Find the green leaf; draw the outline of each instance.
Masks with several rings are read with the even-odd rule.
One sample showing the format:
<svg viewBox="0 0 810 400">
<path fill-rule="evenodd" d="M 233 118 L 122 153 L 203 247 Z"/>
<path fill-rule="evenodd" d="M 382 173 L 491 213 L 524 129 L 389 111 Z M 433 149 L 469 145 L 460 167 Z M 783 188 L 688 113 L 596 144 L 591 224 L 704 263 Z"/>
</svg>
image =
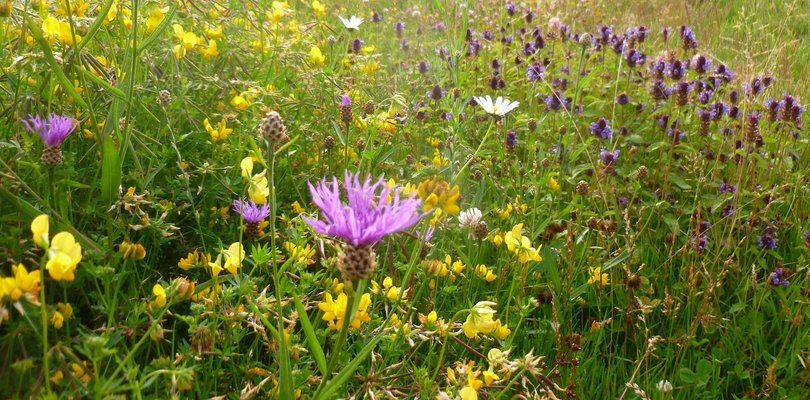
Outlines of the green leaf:
<svg viewBox="0 0 810 400">
<path fill-rule="evenodd" d="M 110 136 L 108 135 L 103 138 L 102 157 L 102 184 L 101 184 L 102 198 L 106 207 L 117 199 L 119 188 L 121 185 L 122 177 L 121 164 L 118 151 Z"/>
<path fill-rule="evenodd" d="M 310 351 L 322 375 L 327 375 L 327 367 L 325 355 L 316 335 L 305 309 L 298 296 L 293 296 L 294 303 L 302 326 L 304 330 Z"/>
</svg>

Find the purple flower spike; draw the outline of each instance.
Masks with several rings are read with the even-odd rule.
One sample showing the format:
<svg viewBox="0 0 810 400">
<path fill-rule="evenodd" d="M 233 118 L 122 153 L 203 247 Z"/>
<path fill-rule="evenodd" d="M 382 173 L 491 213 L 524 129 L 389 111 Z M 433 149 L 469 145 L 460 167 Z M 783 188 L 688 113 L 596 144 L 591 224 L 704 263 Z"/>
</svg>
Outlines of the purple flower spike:
<svg viewBox="0 0 810 400">
<path fill-rule="evenodd" d="M 37 133 L 46 146 L 56 146 L 61 144 L 74 130 L 78 124 L 76 120 L 72 117 L 59 115 L 52 113 L 45 120 L 38 115 L 34 116 L 30 116 L 22 121 L 25 129 L 32 133 Z"/>
<path fill-rule="evenodd" d="M 401 198 L 399 189 L 395 187 L 388 187 L 385 181 L 380 179 L 373 183 L 370 174 L 362 184 L 358 174 L 350 174 L 347 170 L 344 183 L 348 205 L 341 200 L 338 179 L 333 177 L 331 183 L 324 179 L 316 186 L 309 184 L 314 203 L 322 210 L 323 221 L 312 218 L 304 217 L 305 221 L 318 233 L 337 237 L 354 246 L 367 246 L 378 242 L 386 235 L 407 229 L 420 220 L 425 215 L 417 212 L 421 201 L 414 193 L 405 198 Z"/>
<path fill-rule="evenodd" d="M 245 222 L 251 224 L 255 224 L 268 217 L 270 213 L 269 208 L 269 203 L 266 203 L 260 206 L 255 204 L 252 200 L 248 201 L 244 201 L 238 199 L 233 201 L 232 210 L 241 214 Z"/>
<path fill-rule="evenodd" d="M 603 162 L 605 166 L 612 166 L 618 159 L 620 151 L 619 149 L 612 151 L 608 151 L 603 148 L 600 153 L 600 157 Z"/>
<path fill-rule="evenodd" d="M 607 140 L 611 140 L 613 132 L 611 128 L 607 119 L 601 117 L 596 121 L 590 124 L 590 128 L 591 132 L 596 136 Z"/>
</svg>

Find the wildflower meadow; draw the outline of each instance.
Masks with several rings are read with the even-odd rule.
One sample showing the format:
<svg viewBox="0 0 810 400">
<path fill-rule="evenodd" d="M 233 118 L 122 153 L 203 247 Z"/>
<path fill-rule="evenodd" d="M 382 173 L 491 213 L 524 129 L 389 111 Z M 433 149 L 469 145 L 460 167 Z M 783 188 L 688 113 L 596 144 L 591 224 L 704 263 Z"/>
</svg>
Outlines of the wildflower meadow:
<svg viewBox="0 0 810 400">
<path fill-rule="evenodd" d="M 810 5 L 806 0 L 776 2 L 558 1 L 97 0 L 0 0 L 0 398 L 423 399 L 810 399 L 810 149 L 805 110 L 810 54 Z"/>
</svg>

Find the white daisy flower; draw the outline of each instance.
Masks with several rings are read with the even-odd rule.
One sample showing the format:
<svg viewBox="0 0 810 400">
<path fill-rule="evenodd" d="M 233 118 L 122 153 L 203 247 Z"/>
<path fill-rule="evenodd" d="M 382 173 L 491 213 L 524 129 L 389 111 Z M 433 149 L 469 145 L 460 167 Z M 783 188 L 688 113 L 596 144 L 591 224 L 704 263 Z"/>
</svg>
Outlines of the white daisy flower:
<svg viewBox="0 0 810 400">
<path fill-rule="evenodd" d="M 339 18 L 345 27 L 350 30 L 359 30 L 359 26 L 365 21 L 363 20 L 365 19 L 354 16 L 352 16 L 348 19 L 345 18 L 341 16 L 339 16 Z"/>
<path fill-rule="evenodd" d="M 491 97 L 488 95 L 484 97 L 474 96 L 474 100 L 484 109 L 484 111 L 492 115 L 503 116 L 519 106 L 519 102 L 515 101 L 514 102 L 499 96 L 493 101 Z"/>
</svg>

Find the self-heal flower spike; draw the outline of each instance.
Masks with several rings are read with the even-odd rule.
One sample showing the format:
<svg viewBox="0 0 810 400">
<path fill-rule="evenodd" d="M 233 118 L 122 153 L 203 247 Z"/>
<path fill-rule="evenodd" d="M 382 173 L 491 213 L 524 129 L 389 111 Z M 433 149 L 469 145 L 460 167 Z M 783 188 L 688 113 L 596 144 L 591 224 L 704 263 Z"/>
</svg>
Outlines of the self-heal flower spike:
<svg viewBox="0 0 810 400">
<path fill-rule="evenodd" d="M 370 276 L 376 264 L 374 252 L 370 248 L 386 235 L 407 229 L 416 223 L 424 215 L 417 211 L 421 201 L 415 193 L 403 198 L 398 187 L 389 187 L 384 180 L 380 179 L 373 183 L 369 175 L 362 184 L 359 179 L 359 174 L 345 173 L 345 189 L 348 203 L 344 203 L 341 199 L 337 178 L 333 178 L 331 183 L 325 179 L 316 186 L 309 184 L 314 203 L 322 210 L 323 220 L 305 217 L 304 219 L 317 233 L 338 237 L 346 243 L 339 257 L 339 266 L 343 275 L 352 280 L 360 279 Z"/>
<path fill-rule="evenodd" d="M 78 123 L 73 117 L 58 115 L 53 113 L 44 119 L 38 115 L 34 116 L 30 116 L 22 121 L 25 129 L 32 133 L 37 133 L 45 146 L 42 154 L 41 161 L 48 166 L 55 166 L 61 164 L 63 159 L 61 148 L 62 142 L 74 131 Z"/>
</svg>

